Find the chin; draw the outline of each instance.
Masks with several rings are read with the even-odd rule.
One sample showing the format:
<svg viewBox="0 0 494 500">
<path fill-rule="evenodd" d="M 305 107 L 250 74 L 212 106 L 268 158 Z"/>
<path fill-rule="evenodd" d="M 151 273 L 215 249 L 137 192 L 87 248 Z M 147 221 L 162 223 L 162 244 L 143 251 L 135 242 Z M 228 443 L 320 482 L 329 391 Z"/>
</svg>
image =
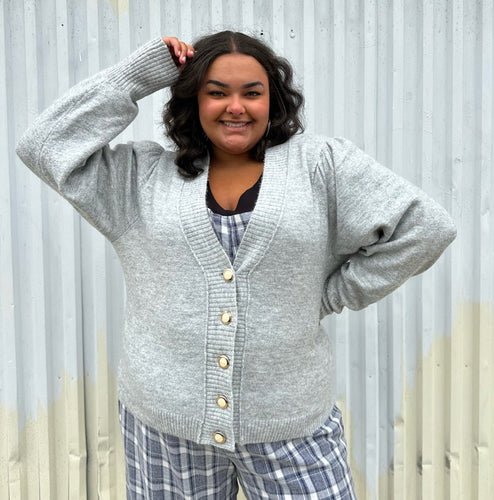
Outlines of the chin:
<svg viewBox="0 0 494 500">
<path fill-rule="evenodd" d="M 254 148 L 257 143 L 253 144 L 255 145 L 241 145 L 235 146 L 231 145 L 227 146 L 219 146 L 218 149 L 219 149 L 226 153 L 234 155 L 240 155 L 248 153 Z"/>
</svg>

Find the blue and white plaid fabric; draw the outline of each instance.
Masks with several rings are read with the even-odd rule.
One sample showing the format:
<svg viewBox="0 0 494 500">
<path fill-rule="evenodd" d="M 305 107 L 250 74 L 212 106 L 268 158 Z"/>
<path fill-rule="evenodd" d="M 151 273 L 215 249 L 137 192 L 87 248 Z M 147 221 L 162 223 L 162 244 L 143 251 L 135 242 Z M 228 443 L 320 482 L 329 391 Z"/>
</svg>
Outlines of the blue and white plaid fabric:
<svg viewBox="0 0 494 500">
<path fill-rule="evenodd" d="M 210 220 L 217 236 L 225 251 L 229 257 L 231 262 L 233 263 L 235 256 L 250 219 L 252 212 L 247 212 L 231 215 L 223 215 L 215 213 L 212 210 L 208 209 Z"/>
<path fill-rule="evenodd" d="M 311 437 L 270 443 L 238 445 L 233 453 L 213 446 L 204 445 L 158 432 L 136 419 L 124 406 L 120 404 L 120 415 L 126 459 L 127 496 L 128 500 L 163 500 L 196 499 L 227 500 L 237 498 L 238 481 L 248 499 L 301 499 L 356 500 L 350 469 L 347 462 L 347 452 L 340 409 L 335 406 L 327 421 Z"/>
</svg>

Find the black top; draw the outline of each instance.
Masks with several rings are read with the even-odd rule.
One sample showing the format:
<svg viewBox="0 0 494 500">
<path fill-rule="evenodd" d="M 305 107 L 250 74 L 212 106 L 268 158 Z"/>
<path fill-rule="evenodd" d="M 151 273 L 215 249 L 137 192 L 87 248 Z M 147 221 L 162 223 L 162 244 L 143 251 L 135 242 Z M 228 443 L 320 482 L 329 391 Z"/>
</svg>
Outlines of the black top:
<svg viewBox="0 0 494 500">
<path fill-rule="evenodd" d="M 262 173 L 261 175 L 255 184 L 244 192 L 240 197 L 237 206 L 234 210 L 226 210 L 219 205 L 215 199 L 210 189 L 209 183 L 208 181 L 206 197 L 207 207 L 215 213 L 222 215 L 233 215 L 246 212 L 251 212 L 254 208 L 257 200 L 262 178 Z"/>
</svg>

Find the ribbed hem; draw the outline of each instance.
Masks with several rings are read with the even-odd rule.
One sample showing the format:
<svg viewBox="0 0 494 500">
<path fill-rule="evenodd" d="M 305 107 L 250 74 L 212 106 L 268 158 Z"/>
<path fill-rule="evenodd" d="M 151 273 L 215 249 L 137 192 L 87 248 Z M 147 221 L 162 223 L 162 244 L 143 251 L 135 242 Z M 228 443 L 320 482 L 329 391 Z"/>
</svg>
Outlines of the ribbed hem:
<svg viewBox="0 0 494 500">
<path fill-rule="evenodd" d="M 234 451 L 236 445 L 243 445 L 253 443 L 270 443 L 285 440 L 291 440 L 310 436 L 325 423 L 336 402 L 335 398 L 331 398 L 327 406 L 310 415 L 305 415 L 299 418 L 275 419 L 245 419 L 240 426 L 239 432 L 234 436 L 228 436 L 225 444 L 218 446 L 213 440 L 213 431 L 205 435 L 201 430 L 204 424 L 203 420 L 196 417 L 160 411 L 153 408 L 144 408 L 139 405 L 134 405 L 132 399 L 127 399 L 125 391 L 120 389 L 118 395 L 121 402 L 132 414 L 144 423 L 157 431 L 192 441 L 199 444 L 215 446 L 223 450 Z"/>
<path fill-rule="evenodd" d="M 252 419 L 242 422 L 237 443 L 242 445 L 252 443 L 267 443 L 285 440 L 291 440 L 310 436 L 320 427 L 324 424 L 331 412 L 336 400 L 332 398 L 330 404 L 317 412 L 310 415 L 305 415 L 299 418 L 292 418 L 280 420 L 272 419 L 265 420 L 261 419 Z"/>
<path fill-rule="evenodd" d="M 132 100 L 136 101 L 158 90 L 171 85 L 176 79 L 179 73 L 166 45 L 161 38 L 150 41 L 143 45 L 128 57 L 108 70 L 107 76 L 109 80 L 122 90 L 130 93 Z"/>
<path fill-rule="evenodd" d="M 131 413 L 145 424 L 159 432 L 187 439 L 195 442 L 199 442 L 200 431 L 202 423 L 202 420 L 196 417 L 180 414 L 171 413 L 157 410 L 157 409 L 135 404 L 134 398 L 128 398 L 125 390 L 119 389 L 118 394 L 119 399 Z"/>
</svg>

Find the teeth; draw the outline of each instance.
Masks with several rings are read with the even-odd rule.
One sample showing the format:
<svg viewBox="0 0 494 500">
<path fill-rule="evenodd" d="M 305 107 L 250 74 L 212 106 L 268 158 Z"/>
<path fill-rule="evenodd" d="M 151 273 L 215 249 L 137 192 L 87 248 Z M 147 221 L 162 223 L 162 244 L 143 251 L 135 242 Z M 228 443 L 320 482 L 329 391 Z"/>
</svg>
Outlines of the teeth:
<svg viewBox="0 0 494 500">
<path fill-rule="evenodd" d="M 244 122 L 240 123 L 236 122 L 223 122 L 226 126 L 235 128 L 239 128 L 244 126 L 247 124 Z"/>
</svg>

